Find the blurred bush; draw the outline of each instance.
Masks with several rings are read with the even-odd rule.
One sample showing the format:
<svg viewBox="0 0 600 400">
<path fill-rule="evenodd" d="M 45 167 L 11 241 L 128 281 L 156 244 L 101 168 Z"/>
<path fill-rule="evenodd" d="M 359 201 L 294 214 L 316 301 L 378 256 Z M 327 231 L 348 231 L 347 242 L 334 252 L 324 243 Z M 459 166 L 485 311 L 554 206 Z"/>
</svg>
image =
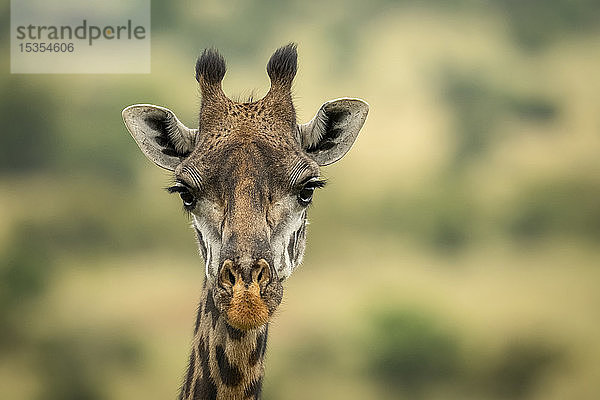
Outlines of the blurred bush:
<svg viewBox="0 0 600 400">
<path fill-rule="evenodd" d="M 529 397 L 534 393 L 544 376 L 565 362 L 562 350 L 555 345 L 551 345 L 538 338 L 534 339 L 529 338 L 512 341 L 504 348 L 498 359 L 492 361 L 486 376 L 481 381 L 481 389 L 489 392 L 496 397 L 504 399 L 520 399 Z"/>
<path fill-rule="evenodd" d="M 512 0 L 493 0 L 494 4 L 505 12 L 513 30 L 513 34 L 518 43 L 529 49 L 538 49 L 560 39 L 566 35 L 572 35 L 593 32 L 600 17 L 600 4 L 593 0 L 530 0 L 526 1 Z"/>
<path fill-rule="evenodd" d="M 112 336 L 107 332 L 64 331 L 59 328 L 55 331 L 40 330 L 35 321 L 37 316 L 36 310 L 47 291 L 57 268 L 56 255 L 52 250 L 47 231 L 32 223 L 20 223 L 16 232 L 11 236 L 13 241 L 0 256 L 0 327 L 0 352 L 5 355 L 15 357 L 26 354 L 27 362 L 39 381 L 40 390 L 36 398 L 47 400 L 93 400 L 107 398 L 104 388 L 108 372 L 120 367 L 127 367 L 130 371 L 138 366 L 142 351 L 138 341 L 121 332 L 116 336 Z M 80 312 L 85 313 L 84 305 Z"/>
<path fill-rule="evenodd" d="M 472 162 L 474 157 L 483 157 L 486 151 L 493 147 L 508 134 L 503 123 L 516 118 L 536 122 L 550 122 L 559 115 L 559 107 L 553 100 L 534 93 L 523 94 L 510 90 L 507 86 L 499 87 L 481 74 L 473 71 L 458 71 L 452 68 L 446 68 L 441 76 L 439 85 L 444 99 L 453 111 L 456 125 L 454 131 L 457 137 L 456 145 L 450 167 L 456 168 Z"/>
<path fill-rule="evenodd" d="M 7 351 L 26 344 L 28 340 L 28 332 L 23 323 L 25 319 L 23 315 L 30 311 L 31 303 L 39 299 L 46 291 L 55 266 L 54 259 L 49 256 L 49 250 L 40 242 L 41 238 L 35 228 L 28 224 L 21 224 L 11 236 L 12 243 L 0 254 L 0 327 L 0 350 Z"/>
<path fill-rule="evenodd" d="M 0 136 L 0 174 L 5 176 L 9 174 L 21 174 L 34 171 L 44 170 L 52 167 L 57 157 L 57 149 L 60 144 L 60 138 L 57 134 L 58 129 L 56 118 L 58 110 L 54 103 L 48 90 L 43 88 L 37 87 L 26 79 L 20 78 L 0 80 L 0 91 L 4 94 L 0 99 L 0 119 L 5 124 L 5 128 Z"/>
<path fill-rule="evenodd" d="M 300 41 L 299 103 L 348 94 L 366 98 L 373 107 L 355 150 L 331 173 L 333 184 L 314 206 L 308 253 L 315 268 L 303 270 L 310 292 L 288 304 L 307 301 L 322 283 L 322 274 L 336 275 L 322 303 L 326 313 L 312 315 L 300 339 L 284 324 L 281 347 L 269 354 L 279 369 L 268 371 L 264 397 L 280 399 L 306 398 L 307 391 L 357 400 L 385 385 L 388 398 L 475 398 L 534 399 L 548 393 L 569 394 L 571 398 L 599 398 L 597 384 L 585 374 L 595 375 L 599 326 L 594 312 L 600 232 L 600 187 L 598 179 L 597 40 L 600 4 L 592 0 L 484 1 L 340 0 L 314 5 L 297 0 L 237 2 L 234 6 L 213 0 L 194 3 L 152 2 L 153 74 L 146 76 L 58 76 L 0 75 L 0 222 L 0 380 L 17 394 L 22 390 L 12 377 L 22 377 L 27 386 L 37 382 L 33 399 L 103 399 L 116 397 L 115 373 L 127 377 L 144 361 L 155 365 L 162 379 L 147 373 L 134 393 L 161 388 L 172 394 L 177 387 L 161 374 L 181 374 L 186 355 L 167 372 L 168 361 L 180 357 L 172 343 L 192 324 L 179 322 L 180 304 L 166 302 L 158 320 L 125 329 L 121 324 L 154 311 L 158 291 L 188 301 L 190 280 L 202 279 L 191 233 L 177 209 L 179 202 L 160 190 L 169 178 L 146 162 L 121 123 L 120 109 L 135 102 L 153 102 L 171 107 L 193 124 L 197 106 L 192 63 L 203 46 L 222 48 L 233 68 L 230 75 L 251 79 L 274 47 L 292 40 Z M 131 297 L 129 305 L 106 306 L 114 325 L 92 332 L 78 327 L 79 315 L 72 315 L 72 326 L 36 326 L 40 311 L 49 312 L 48 319 L 63 311 L 43 307 L 71 269 L 93 281 L 93 272 L 117 264 L 114 280 L 130 285 L 118 295 Z M 399 301 L 358 320 L 348 304 L 337 303 L 336 288 L 338 284 L 354 298 L 374 269 L 392 271 L 418 286 L 407 297 L 429 292 L 435 313 L 403 307 Z M 437 314 L 449 301 L 469 319 L 465 290 L 477 300 L 482 293 L 497 290 L 503 295 L 479 305 L 487 313 L 506 311 L 505 322 L 515 333 L 492 355 L 487 347 L 464 346 L 469 339 L 505 335 L 474 317 L 464 332 L 449 328 Z M 522 308 L 547 319 L 555 329 L 530 339 L 523 322 Z M 505 262 L 505 269 L 482 281 L 469 280 L 474 273 L 465 266 L 472 259 L 481 271 Z M 156 273 L 177 256 L 191 261 L 166 277 Z M 578 377 L 544 381 L 554 372 L 568 368 Z M 0 5 L 0 22 L 9 27 L 9 3 Z M 323 321 L 339 313 L 338 327 L 329 328 Z M 573 296 L 556 295 L 568 279 Z M 8 54 L 8 35 L 0 37 L 0 47 Z M 342 322 L 353 328 L 341 335 L 337 330 Z M 566 344 L 554 344 L 554 335 L 564 335 Z M 523 270 L 533 271 L 529 281 L 521 281 Z M 511 255 L 498 261 L 493 257 L 504 251 Z M 141 258 L 128 272 L 124 266 Z M 435 289 L 451 287 L 439 296 Z M 69 304 L 81 304 L 75 294 Z M 410 137 L 413 129 L 423 137 Z"/>
<path fill-rule="evenodd" d="M 44 338 L 35 344 L 35 370 L 39 375 L 42 389 L 38 396 L 39 400 L 98 400 L 108 398 L 106 383 L 112 375 L 108 373 L 116 370 L 122 373 L 128 373 L 139 368 L 141 349 L 137 342 L 126 337 L 116 337 L 110 341 L 108 332 L 96 333 L 92 335 L 74 335 L 68 332 L 61 332 L 50 338 Z"/>
<path fill-rule="evenodd" d="M 560 238 L 573 237 L 595 244 L 600 242 L 600 184 L 592 179 L 586 180 L 575 179 L 552 182 L 541 182 L 530 186 L 518 195 L 513 204 L 509 209 L 512 210 L 507 219 L 507 232 L 513 236 L 517 241 L 525 240 L 531 243 L 550 237 L 556 237 Z"/>
<path fill-rule="evenodd" d="M 409 398 L 421 398 L 428 389 L 458 376 L 461 368 L 460 350 L 457 337 L 451 332 L 445 329 L 433 318 L 429 315 L 412 310 L 386 310 L 375 313 L 371 325 L 373 332 L 367 340 L 365 356 L 369 367 L 370 374 L 390 390 L 397 393 L 407 392 Z"/>
<path fill-rule="evenodd" d="M 414 309 L 397 309 L 385 308 L 373 313 L 370 326 L 370 335 L 361 339 L 365 346 L 365 358 L 369 374 L 391 393 L 390 398 L 428 398 L 441 388 L 450 388 L 451 398 L 484 398 L 519 399 L 531 396 L 545 377 L 556 369 L 565 367 L 564 350 L 558 345 L 539 338 L 518 337 L 508 341 L 496 352 L 482 359 L 478 354 L 483 353 L 472 346 L 466 347 L 462 335 L 446 327 L 435 315 Z"/>
</svg>

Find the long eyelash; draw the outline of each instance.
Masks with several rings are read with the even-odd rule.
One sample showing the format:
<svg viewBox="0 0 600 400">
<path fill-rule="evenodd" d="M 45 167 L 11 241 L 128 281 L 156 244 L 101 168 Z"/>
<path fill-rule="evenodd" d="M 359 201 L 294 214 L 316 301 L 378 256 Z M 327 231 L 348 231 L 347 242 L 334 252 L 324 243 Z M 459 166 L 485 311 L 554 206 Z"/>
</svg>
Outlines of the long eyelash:
<svg viewBox="0 0 600 400">
<path fill-rule="evenodd" d="M 169 193 L 180 193 L 187 192 L 188 190 L 185 186 L 177 185 L 173 185 L 175 186 L 166 187 L 165 190 Z"/>
<path fill-rule="evenodd" d="M 310 180 L 303 185 L 303 186 L 313 188 L 323 188 L 325 185 L 326 187 L 327 181 L 324 179 L 318 179 L 314 180 Z"/>
</svg>

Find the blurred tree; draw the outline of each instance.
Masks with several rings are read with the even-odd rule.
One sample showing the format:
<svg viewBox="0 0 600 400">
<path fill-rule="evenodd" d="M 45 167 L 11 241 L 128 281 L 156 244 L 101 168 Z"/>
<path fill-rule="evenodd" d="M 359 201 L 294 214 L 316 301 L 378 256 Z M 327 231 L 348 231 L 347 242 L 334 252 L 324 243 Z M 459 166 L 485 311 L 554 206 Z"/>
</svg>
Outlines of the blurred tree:
<svg viewBox="0 0 600 400">
<path fill-rule="evenodd" d="M 122 334 L 111 340 L 108 332 L 95 333 L 91 335 L 82 333 L 59 332 L 48 338 L 40 339 L 36 342 L 36 363 L 35 367 L 41 382 L 41 391 L 37 397 L 41 400 L 99 400 L 108 398 L 107 388 L 108 372 L 124 368 L 130 371 L 138 367 L 141 355 L 140 345 L 135 341 Z"/>
<path fill-rule="evenodd" d="M 491 78 L 476 73 L 465 71 L 460 71 L 453 68 L 446 68 L 441 74 L 440 86 L 444 99 L 453 112 L 456 121 L 453 132 L 457 139 L 457 143 L 451 163 L 454 173 L 462 173 L 466 165 L 475 158 L 483 155 L 504 133 L 499 130 L 501 122 L 514 117 L 523 120 L 538 122 L 550 121 L 558 115 L 558 107 L 551 99 L 545 98 L 537 94 L 522 94 L 512 91 L 506 87 L 500 88 L 491 82 Z"/>
<path fill-rule="evenodd" d="M 98 331 L 91 334 L 70 331 L 58 332 L 31 330 L 30 326 L 35 316 L 35 304 L 45 294 L 56 266 L 55 255 L 52 249 L 52 240 L 46 236 L 48 232 L 44 225 L 21 222 L 12 235 L 12 242 L 0 257 L 0 340 L 0 352 L 29 354 L 28 359 L 33 363 L 32 368 L 36 372 L 41 385 L 40 399 L 49 400 L 98 400 L 107 398 L 103 390 L 107 378 L 106 373 L 116 367 L 136 367 L 143 353 L 137 341 L 121 334 L 108 341 L 110 335 Z"/>
<path fill-rule="evenodd" d="M 492 366 L 488 378 L 482 381 L 485 385 L 484 390 L 505 399 L 520 399 L 529 397 L 535 389 L 540 380 L 549 369 L 556 366 L 562 358 L 561 352 L 553 346 L 548 345 L 538 339 L 532 340 L 524 340 L 520 339 L 512 343 L 504 350 L 502 355 Z"/>
<path fill-rule="evenodd" d="M 534 50 L 544 47 L 568 34 L 576 34 L 589 33 L 597 30 L 600 17 L 600 2 L 593 0 L 491 0 L 506 14 L 516 40 L 520 45 L 529 50 Z"/>
<path fill-rule="evenodd" d="M 40 241 L 39 231 L 33 224 L 19 224 L 11 238 L 12 242 L 0 257 L 0 327 L 0 350 L 14 350 L 15 345 L 19 346 L 29 340 L 29 336 L 23 324 L 29 306 L 44 293 L 48 285 L 48 281 L 53 271 L 54 261 L 49 255 L 49 251 L 44 245 L 44 240 Z"/>
<path fill-rule="evenodd" d="M 35 83 L 22 77 L 11 76 L 11 79 L 0 80 L 0 90 L 4 94 L 0 99 L 0 119 L 3 123 L 5 128 L 0 136 L 0 174 L 19 174 L 48 169 L 56 159 L 57 146 L 60 140 L 56 134 L 57 128 L 55 118 L 56 110 L 49 94 L 44 88 L 34 87 Z"/>
<path fill-rule="evenodd" d="M 395 310 L 391 309 L 377 312 L 372 322 L 373 331 L 371 336 L 366 339 L 369 343 L 367 356 L 369 370 L 373 377 L 381 381 L 394 392 L 407 392 L 411 398 L 424 396 L 428 387 L 437 385 L 444 381 L 457 375 L 461 367 L 460 363 L 458 342 L 453 334 L 440 327 L 432 317 L 422 313 L 409 310 Z"/>
<path fill-rule="evenodd" d="M 508 211 L 505 225 L 509 234 L 517 241 L 538 241 L 548 237 L 577 236 L 597 243 L 600 239 L 600 183 L 591 179 L 567 179 L 550 182 L 542 182 L 531 185 L 518 194 Z"/>
</svg>

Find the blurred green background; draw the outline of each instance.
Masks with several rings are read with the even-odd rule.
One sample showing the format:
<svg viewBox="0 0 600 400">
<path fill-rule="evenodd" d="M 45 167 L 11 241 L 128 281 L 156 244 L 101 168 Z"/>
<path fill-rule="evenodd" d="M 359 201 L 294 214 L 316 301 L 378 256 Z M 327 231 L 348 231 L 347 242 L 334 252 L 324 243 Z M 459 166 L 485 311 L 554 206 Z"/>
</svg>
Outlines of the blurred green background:
<svg viewBox="0 0 600 400">
<path fill-rule="evenodd" d="M 196 125 L 199 99 L 193 71 L 195 59 L 204 47 L 217 46 L 230 65 L 223 87 L 230 96 L 264 95 L 269 85 L 264 65 L 275 48 L 292 41 L 299 43 L 300 69 L 294 85 L 299 121 L 308 121 L 325 100 L 343 96 L 361 97 L 372 105 L 368 120 L 353 150 L 340 162 L 323 170 L 331 184 L 315 196 L 305 263 L 287 283 L 284 301 L 271 327 L 264 399 L 600 399 L 600 3 L 592 0 L 557 0 L 301 1 L 209 1 L 152 3 L 152 73 L 148 75 L 9 75 L 9 2 L 0 5 L 2 26 L 0 92 L 0 382 L 1 399 L 88 400 L 115 399 L 175 399 L 184 370 L 204 270 L 178 199 L 162 191 L 170 176 L 144 158 L 122 124 L 120 110 L 133 103 L 153 103 L 170 107 L 190 126 Z"/>
</svg>

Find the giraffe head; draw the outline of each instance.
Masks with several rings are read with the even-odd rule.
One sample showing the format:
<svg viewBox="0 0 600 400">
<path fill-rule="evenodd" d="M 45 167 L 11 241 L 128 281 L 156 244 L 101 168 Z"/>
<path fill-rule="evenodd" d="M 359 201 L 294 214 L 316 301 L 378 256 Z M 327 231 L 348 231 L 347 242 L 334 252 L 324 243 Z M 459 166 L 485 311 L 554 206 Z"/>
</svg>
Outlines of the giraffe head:
<svg viewBox="0 0 600 400">
<path fill-rule="evenodd" d="M 198 129 L 191 129 L 182 124 L 171 110 L 158 106 L 142 104 L 127 107 L 123 112 L 124 123 L 144 154 L 157 165 L 173 172 L 175 184 L 167 190 L 180 196 L 184 207 L 190 214 L 200 252 L 205 262 L 206 283 L 210 286 L 216 308 L 231 326 L 243 330 L 255 328 L 266 323 L 281 301 L 283 290 L 282 283 L 302 261 L 306 238 L 306 213 L 315 189 L 324 186 L 319 167 L 335 162 L 345 155 L 352 145 L 367 116 L 368 105 L 362 100 L 346 98 L 325 102 L 311 121 L 305 124 L 297 124 L 291 93 L 291 86 L 297 70 L 296 46 L 292 44 L 276 50 L 266 66 L 272 84 L 268 93 L 258 101 L 242 103 L 232 101 L 223 92 L 221 83 L 226 71 L 224 58 L 214 49 L 205 50 L 196 63 L 196 76 L 202 95 Z"/>
</svg>

